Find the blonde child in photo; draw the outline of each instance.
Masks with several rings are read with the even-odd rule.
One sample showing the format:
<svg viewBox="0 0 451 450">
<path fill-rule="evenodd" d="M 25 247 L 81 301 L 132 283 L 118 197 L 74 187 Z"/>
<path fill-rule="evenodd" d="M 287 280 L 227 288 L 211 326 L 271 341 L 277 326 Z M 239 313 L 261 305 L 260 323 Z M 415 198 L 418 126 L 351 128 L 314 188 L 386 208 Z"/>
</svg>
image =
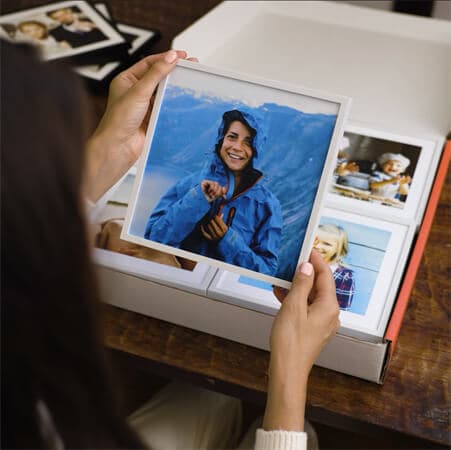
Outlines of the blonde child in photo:
<svg viewBox="0 0 451 450">
<path fill-rule="evenodd" d="M 319 225 L 314 242 L 314 247 L 328 264 L 333 274 L 335 282 L 337 299 L 341 310 L 350 310 L 355 291 L 355 279 L 353 270 L 344 266 L 343 261 L 348 252 L 348 237 L 346 231 L 341 227 L 331 223 Z"/>
<path fill-rule="evenodd" d="M 409 186 L 412 180 L 410 176 L 403 174 L 408 166 L 410 165 L 410 160 L 402 154 L 388 153 L 383 153 L 377 160 L 379 165 L 382 170 L 373 172 L 369 180 L 370 184 L 371 194 L 390 199 L 401 200 L 409 194 Z"/>
</svg>

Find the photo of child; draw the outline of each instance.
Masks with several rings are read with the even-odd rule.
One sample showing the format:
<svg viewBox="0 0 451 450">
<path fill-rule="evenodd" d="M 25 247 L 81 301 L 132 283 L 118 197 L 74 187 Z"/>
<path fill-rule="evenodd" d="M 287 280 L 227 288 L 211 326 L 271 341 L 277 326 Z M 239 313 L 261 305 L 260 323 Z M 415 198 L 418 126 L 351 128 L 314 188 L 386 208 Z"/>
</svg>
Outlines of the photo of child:
<svg viewBox="0 0 451 450">
<path fill-rule="evenodd" d="M 314 242 L 314 248 L 320 253 L 323 258 L 329 265 L 334 277 L 336 288 L 336 294 L 340 309 L 346 311 L 350 310 L 356 288 L 355 285 L 355 278 L 353 270 L 349 268 L 345 265 L 344 260 L 348 253 L 348 236 L 346 232 L 343 228 L 332 223 L 325 223 L 319 225 Z"/>
<path fill-rule="evenodd" d="M 331 189 L 332 193 L 366 202 L 384 205 L 399 209 L 403 209 L 407 200 L 414 177 L 421 150 L 418 146 L 372 137 L 349 132 L 345 132 L 339 150 L 337 164 Z"/>
<path fill-rule="evenodd" d="M 409 186 L 412 179 L 409 175 L 402 175 L 410 164 L 410 160 L 401 154 L 388 153 L 384 153 L 377 160 L 381 170 L 372 172 L 370 179 L 370 185 L 371 193 L 381 197 L 401 200 L 407 196 L 409 191 Z"/>
<path fill-rule="evenodd" d="M 358 223 L 343 220 L 330 216 L 323 216 L 320 220 L 320 224 L 317 230 L 314 243 L 314 247 L 329 265 L 335 279 L 337 299 L 341 310 L 361 315 L 365 315 L 370 300 L 374 294 L 374 288 L 382 266 L 383 261 L 391 235 L 390 231 Z M 380 298 L 381 303 L 386 299 Z"/>
</svg>

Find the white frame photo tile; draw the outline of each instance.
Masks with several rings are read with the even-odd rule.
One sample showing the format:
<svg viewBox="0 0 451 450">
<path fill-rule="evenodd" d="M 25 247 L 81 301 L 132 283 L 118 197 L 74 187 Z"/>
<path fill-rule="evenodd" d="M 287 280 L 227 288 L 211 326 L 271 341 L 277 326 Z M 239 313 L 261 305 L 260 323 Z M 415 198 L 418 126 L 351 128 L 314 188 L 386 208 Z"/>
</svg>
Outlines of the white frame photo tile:
<svg viewBox="0 0 451 450">
<path fill-rule="evenodd" d="M 324 160 L 312 156 L 306 149 L 303 155 L 297 146 L 298 158 L 304 157 L 314 164 L 322 164 L 314 184 L 316 190 L 309 207 L 309 214 L 304 214 L 303 219 L 307 224 L 303 230 L 305 238 L 301 244 L 295 260 L 289 262 L 291 274 L 298 263 L 308 258 L 313 240 L 312 232 L 316 227 L 318 219 L 318 212 L 326 192 L 327 180 L 331 177 L 334 166 L 334 149 L 343 130 L 344 122 L 350 106 L 350 98 L 320 92 L 271 80 L 265 80 L 250 76 L 186 61 L 179 61 L 178 65 L 159 86 L 147 133 L 144 151 L 139 163 L 138 173 L 121 238 L 142 245 L 239 273 L 288 288 L 291 286 L 291 277 L 277 277 L 205 256 L 151 240 L 145 239 L 143 234 L 133 231 L 135 216 L 142 215 L 141 199 L 144 176 L 152 165 L 155 139 L 165 139 L 160 137 L 166 133 L 174 133 L 174 129 L 159 130 L 159 116 L 163 110 L 168 115 L 164 107 L 167 100 L 166 93 L 168 88 L 181 89 L 183 93 L 189 92 L 192 98 L 208 98 L 213 103 L 217 101 L 221 104 L 244 105 L 253 111 L 257 108 L 268 107 L 265 105 L 281 105 L 285 108 L 300 114 L 333 118 L 329 134 L 323 132 L 323 138 L 327 135 L 327 142 Z M 219 116 L 212 119 L 215 123 L 207 131 L 217 133 Z M 269 153 L 274 160 L 273 171 L 278 170 L 277 153 Z M 153 202 L 153 209 L 164 194 Z M 308 170 L 300 166 L 299 171 Z M 192 152 L 199 150 L 191 147 Z M 295 236 L 302 236 L 299 231 Z M 206 91 L 208 97 L 203 97 Z M 295 192 L 301 198 L 301 193 Z M 280 183 L 286 182 L 281 179 Z"/>
<path fill-rule="evenodd" d="M 421 220 L 440 155 L 440 142 L 401 135 L 348 123 L 345 128 L 344 141 L 348 140 L 347 133 L 381 141 L 387 141 L 387 150 L 383 153 L 397 153 L 397 150 L 390 152 L 390 141 L 396 146 L 404 145 L 418 148 L 419 154 L 415 162 L 414 172 L 405 203 L 398 202 L 398 207 L 374 201 L 367 201 L 356 198 L 346 197 L 334 191 L 334 184 L 333 179 L 337 177 L 336 173 L 332 178 L 326 201 L 327 206 L 352 211 L 359 211 L 363 214 L 377 218 L 381 218 L 398 222 L 409 223 L 414 219 L 418 224 Z M 348 190 L 351 195 L 355 192 L 360 195 L 361 190 L 341 187 L 344 191 Z M 343 144 L 340 143 L 339 150 Z M 366 194 L 371 194 L 368 190 Z"/>
<path fill-rule="evenodd" d="M 371 294 L 366 307 L 364 314 L 358 314 L 348 311 L 340 310 L 341 327 L 339 332 L 345 335 L 379 340 L 383 337 L 392 309 L 407 260 L 415 231 L 415 227 L 413 223 L 409 225 L 385 221 L 359 215 L 353 213 L 336 210 L 329 208 L 323 208 L 321 216 L 321 222 L 325 219 L 336 219 L 338 223 L 345 222 L 355 225 L 389 232 L 390 234 Z"/>
<path fill-rule="evenodd" d="M 152 40 L 153 41 L 159 34 L 155 31 L 120 23 L 116 24 L 118 30 L 123 33 L 133 35 L 134 37 L 130 44 L 131 46 L 128 50 L 128 55 L 133 56 Z M 99 65 L 88 65 L 75 67 L 75 70 L 81 75 L 89 79 L 100 81 L 111 78 L 111 74 L 115 74 L 122 64 L 122 61 L 114 61 Z M 111 19 L 107 6 L 104 4 L 97 4 L 94 5 L 107 19 Z"/>
<path fill-rule="evenodd" d="M 91 4 L 86 1 L 80 0 L 73 0 L 49 4 L 39 7 L 24 10 L 1 16 L 0 17 L 0 35 L 12 42 L 26 42 L 42 49 L 42 57 L 47 60 L 53 60 L 63 58 L 69 58 L 82 55 L 87 54 L 121 44 L 126 45 L 125 39 Z M 46 13 L 60 9 L 77 7 L 85 17 L 92 21 L 105 37 L 105 39 L 77 47 L 71 48 L 65 48 L 61 45 L 57 46 L 58 42 L 52 44 L 48 53 L 45 52 L 46 44 L 41 47 L 32 38 L 28 38 L 17 30 L 19 23 L 26 21 L 38 21 L 52 31 L 52 26 L 57 26 L 54 20 L 46 16 Z M 14 27 L 14 38 L 5 30 Z M 15 37 L 15 33 L 19 33 L 19 38 Z M 52 45 L 54 50 L 52 55 Z"/>
</svg>

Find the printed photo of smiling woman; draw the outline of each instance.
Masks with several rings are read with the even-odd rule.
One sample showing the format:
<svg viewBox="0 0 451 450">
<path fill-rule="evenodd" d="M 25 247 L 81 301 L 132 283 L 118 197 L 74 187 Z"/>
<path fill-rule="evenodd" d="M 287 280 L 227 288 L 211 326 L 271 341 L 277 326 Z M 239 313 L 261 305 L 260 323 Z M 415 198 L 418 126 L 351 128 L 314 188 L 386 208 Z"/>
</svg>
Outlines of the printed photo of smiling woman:
<svg viewBox="0 0 451 450">
<path fill-rule="evenodd" d="M 282 227 L 282 215 L 279 200 L 262 182 L 263 173 L 255 167 L 260 154 L 264 149 L 266 141 L 266 132 L 263 117 L 257 117 L 257 111 L 249 112 L 244 107 L 224 112 L 219 128 L 215 145 L 210 159 L 202 171 L 188 176 L 179 181 L 166 192 L 150 215 L 145 230 L 144 237 L 148 239 L 272 276 L 276 274 L 278 267 L 278 256 Z"/>
</svg>

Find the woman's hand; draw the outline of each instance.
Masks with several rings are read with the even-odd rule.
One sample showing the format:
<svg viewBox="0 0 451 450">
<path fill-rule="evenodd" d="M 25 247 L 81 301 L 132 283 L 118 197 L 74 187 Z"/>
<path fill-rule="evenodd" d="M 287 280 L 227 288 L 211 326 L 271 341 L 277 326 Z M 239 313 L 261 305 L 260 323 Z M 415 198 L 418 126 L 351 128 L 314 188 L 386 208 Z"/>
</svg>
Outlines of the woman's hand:
<svg viewBox="0 0 451 450">
<path fill-rule="evenodd" d="M 95 202 L 112 186 L 119 180 L 136 161 L 140 155 L 143 148 L 149 116 L 151 109 L 151 99 L 159 82 L 175 67 L 177 60 L 186 58 L 186 52 L 171 50 L 166 53 L 148 56 L 120 74 L 111 82 L 106 111 L 97 129 L 87 144 L 87 157 L 84 193 L 87 198 Z"/>
<path fill-rule="evenodd" d="M 311 263 L 303 263 L 296 272 L 291 289 L 283 300 L 281 308 L 273 323 L 270 342 L 271 352 L 269 375 L 268 397 L 263 425 L 264 430 L 282 430 L 303 431 L 307 383 L 310 371 L 322 348 L 339 327 L 339 309 L 336 297 L 334 280 L 330 269 L 317 252 L 313 250 L 310 259 Z M 275 289 L 276 296 L 281 300 L 284 295 L 283 290 Z"/>
<path fill-rule="evenodd" d="M 210 203 L 220 197 L 224 197 L 227 191 L 226 188 L 215 181 L 205 179 L 199 184 L 208 202 Z"/>
<path fill-rule="evenodd" d="M 204 238 L 210 241 L 219 241 L 225 235 L 228 230 L 228 227 L 223 220 L 223 216 L 215 215 L 210 222 L 204 225 L 201 225 L 201 232 Z"/>
</svg>

